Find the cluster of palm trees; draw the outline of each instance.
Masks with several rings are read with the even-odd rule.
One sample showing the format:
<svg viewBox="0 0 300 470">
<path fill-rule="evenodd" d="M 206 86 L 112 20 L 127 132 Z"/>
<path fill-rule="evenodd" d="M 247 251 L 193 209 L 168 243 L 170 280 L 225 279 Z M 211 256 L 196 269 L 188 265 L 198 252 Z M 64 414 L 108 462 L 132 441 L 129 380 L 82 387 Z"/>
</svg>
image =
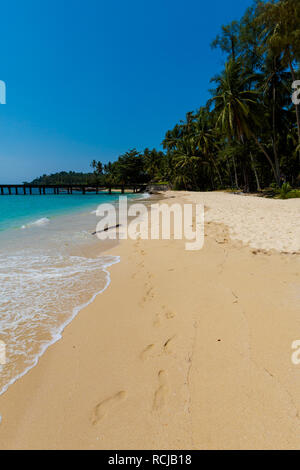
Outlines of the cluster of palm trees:
<svg viewBox="0 0 300 470">
<path fill-rule="evenodd" d="M 187 112 L 185 120 L 175 125 L 173 129 L 166 132 L 163 142 L 164 152 L 146 149 L 141 154 L 134 149 L 119 157 L 118 161 L 103 166 L 98 162 L 92 163 L 96 174 L 107 181 L 124 182 L 129 180 L 158 182 L 162 181 L 170 183 L 176 188 L 208 190 L 228 187 L 249 190 L 260 190 L 271 185 L 279 187 L 285 182 L 289 182 L 292 186 L 300 186 L 300 108 L 292 102 L 292 83 L 299 78 L 300 42 L 300 0 L 273 0 L 267 1 L 255 0 L 253 6 L 247 10 L 239 22 L 235 21 L 223 27 L 220 35 L 213 42 L 211 46 L 220 48 L 226 56 L 226 62 L 223 71 L 212 79 L 211 99 L 196 112 Z"/>
<path fill-rule="evenodd" d="M 211 90 L 212 98 L 195 113 L 187 113 L 185 122 L 180 123 L 166 133 L 163 145 L 173 164 L 172 173 L 174 185 L 203 189 L 212 189 L 228 186 L 249 190 L 254 189 L 258 190 L 271 184 L 279 186 L 285 181 L 289 181 L 293 186 L 299 184 L 300 168 L 300 133 L 299 106 L 293 104 L 291 99 L 293 82 L 299 77 L 298 64 L 300 57 L 300 0 L 276 0 L 267 2 L 257 1 L 247 11 L 239 23 L 235 21 L 222 28 L 222 32 L 211 45 L 220 48 L 227 56 L 225 67 L 222 73 L 212 79 L 216 87 Z"/>
<path fill-rule="evenodd" d="M 134 148 L 119 157 L 116 161 L 103 164 L 101 162 L 94 160 L 91 164 L 97 179 L 100 184 L 108 185 L 112 186 L 116 184 L 146 183 L 152 181 L 159 180 L 161 177 L 161 170 L 165 161 L 165 157 L 164 153 L 160 151 L 145 149 L 143 153 L 139 152 Z"/>
</svg>

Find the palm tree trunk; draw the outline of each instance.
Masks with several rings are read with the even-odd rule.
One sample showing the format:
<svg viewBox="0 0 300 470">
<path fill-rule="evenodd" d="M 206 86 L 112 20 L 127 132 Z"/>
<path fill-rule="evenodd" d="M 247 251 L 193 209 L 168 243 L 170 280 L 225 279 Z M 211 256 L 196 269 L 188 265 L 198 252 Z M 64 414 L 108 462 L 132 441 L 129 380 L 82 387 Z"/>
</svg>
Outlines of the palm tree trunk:
<svg viewBox="0 0 300 470">
<path fill-rule="evenodd" d="M 278 157 L 276 141 L 275 140 L 276 138 L 273 134 L 272 142 L 274 155 L 275 167 L 276 176 L 276 180 L 280 187 L 280 169 Z"/>
<path fill-rule="evenodd" d="M 243 169 L 244 185 L 243 192 L 248 193 L 249 193 L 249 183 L 248 172 L 245 164 L 243 164 Z"/>
<path fill-rule="evenodd" d="M 235 178 L 235 184 L 237 189 L 239 189 L 238 179 L 236 165 L 235 158 L 233 155 L 232 159 L 233 157 L 234 174 Z"/>
<path fill-rule="evenodd" d="M 223 183 L 221 175 L 217 166 L 212 157 L 211 161 L 213 165 L 213 166 L 215 169 L 217 174 L 220 181 L 221 186 L 223 186 Z"/>
<path fill-rule="evenodd" d="M 298 143 L 300 146 L 300 118 L 299 105 L 295 104 L 296 112 L 297 125 L 298 135 Z M 289 65 L 291 72 L 293 82 L 296 81 L 295 71 L 294 70 L 290 53 L 289 49 L 288 51 L 288 59 Z"/>
<path fill-rule="evenodd" d="M 231 42 L 232 56 L 232 60 L 235 61 L 235 47 L 234 40 L 234 36 L 231 36 Z"/>
<path fill-rule="evenodd" d="M 255 165 L 254 159 L 251 151 L 250 154 L 251 162 L 252 166 L 256 181 L 257 189 L 258 192 L 261 192 L 261 188 L 258 176 Z"/>
<path fill-rule="evenodd" d="M 251 134 L 258 146 L 267 159 L 271 166 L 275 179 L 275 180 L 279 187 L 280 185 L 280 177 L 278 180 L 278 176 L 277 174 L 273 163 L 270 157 L 266 151 L 263 146 L 259 141 L 255 134 L 252 131 Z"/>
<path fill-rule="evenodd" d="M 210 177 L 212 189 L 215 190 L 214 179 L 213 181 L 212 171 L 210 171 Z"/>
<path fill-rule="evenodd" d="M 277 143 L 276 122 L 276 87 L 273 79 L 272 91 L 273 95 L 272 114 L 272 119 L 273 135 L 273 139 L 272 139 L 274 155 L 275 164 L 275 168 L 277 176 L 277 179 L 280 183 L 280 168 L 277 149 Z M 274 57 L 274 69 L 276 64 L 275 63 L 276 59 Z"/>
<path fill-rule="evenodd" d="M 230 183 L 232 188 L 233 186 L 233 181 L 232 176 L 231 169 L 230 165 L 229 160 L 230 159 L 226 158 L 227 165 L 230 178 Z"/>
</svg>

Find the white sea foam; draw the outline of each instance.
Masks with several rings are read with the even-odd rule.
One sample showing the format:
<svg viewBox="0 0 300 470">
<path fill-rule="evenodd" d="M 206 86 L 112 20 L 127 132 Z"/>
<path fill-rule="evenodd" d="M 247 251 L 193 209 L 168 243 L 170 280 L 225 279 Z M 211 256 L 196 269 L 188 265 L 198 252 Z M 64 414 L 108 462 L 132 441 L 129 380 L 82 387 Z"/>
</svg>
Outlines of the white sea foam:
<svg viewBox="0 0 300 470">
<path fill-rule="evenodd" d="M 97 222 L 95 215 L 90 213 L 93 208 L 92 204 L 86 212 L 82 210 L 63 214 L 59 216 L 36 218 L 25 222 L 24 230 L 3 230 L 0 234 L 0 340 L 6 343 L 6 365 L 0 365 L 0 394 L 4 393 L 10 385 L 36 365 L 39 359 L 49 346 L 59 340 L 66 325 L 70 323 L 80 310 L 88 304 L 110 284 L 110 277 L 107 268 L 112 264 L 119 262 L 119 257 L 107 256 L 88 258 L 83 255 L 89 246 L 89 253 L 93 246 L 98 250 L 99 243 L 91 233 Z M 16 226 L 22 225 L 16 222 Z"/>
<path fill-rule="evenodd" d="M 46 218 L 41 218 L 22 226 L 21 228 L 24 229 L 32 227 L 38 227 L 46 225 L 50 222 L 50 219 L 45 217 Z"/>
<path fill-rule="evenodd" d="M 140 196 L 137 197 L 138 201 L 140 199 L 147 199 L 151 197 L 151 194 L 147 193 L 141 193 Z"/>
<path fill-rule="evenodd" d="M 0 283 L 2 288 L 0 294 L 0 339 L 6 343 L 6 364 L 0 366 L 0 394 L 4 393 L 10 385 L 36 365 L 39 359 L 49 346 L 59 340 L 65 327 L 69 324 L 79 311 L 95 299 L 110 283 L 110 278 L 107 267 L 119 262 L 119 257 L 109 256 L 103 256 L 96 258 L 89 258 L 42 252 L 20 252 L 10 255 L 0 253 Z"/>
</svg>

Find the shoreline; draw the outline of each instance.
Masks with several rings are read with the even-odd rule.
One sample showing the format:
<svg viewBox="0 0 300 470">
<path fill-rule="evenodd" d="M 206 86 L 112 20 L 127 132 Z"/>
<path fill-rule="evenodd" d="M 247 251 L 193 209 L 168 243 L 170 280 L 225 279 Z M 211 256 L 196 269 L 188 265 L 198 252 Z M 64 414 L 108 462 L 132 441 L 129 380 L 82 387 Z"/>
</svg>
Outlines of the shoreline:
<svg viewBox="0 0 300 470">
<path fill-rule="evenodd" d="M 94 302 L 97 296 L 103 293 L 107 288 L 110 284 L 111 278 L 108 268 L 115 264 L 119 263 L 121 259 L 117 259 L 106 265 L 101 267 L 101 272 L 104 272 L 107 276 L 105 285 L 97 292 L 86 302 L 73 308 L 72 314 L 70 316 L 61 326 L 60 324 L 60 329 L 52 339 L 44 345 L 44 346 L 36 356 L 34 362 L 29 366 L 25 370 L 15 377 L 7 384 L 0 390 L 0 397 L 14 384 L 20 379 L 28 373 L 29 373 L 31 369 L 37 366 L 41 358 L 46 352 L 48 348 L 52 346 L 62 338 L 63 333 L 65 329 L 76 317 L 79 313 L 89 305 Z M 1 423 L 2 417 L 0 413 L 0 425 Z"/>
<path fill-rule="evenodd" d="M 97 218 L 91 211 L 95 204 L 107 201 L 115 205 L 119 202 L 114 194 L 111 198 L 100 198 L 89 203 L 83 212 L 82 207 L 76 207 L 69 211 L 59 215 L 48 227 L 42 227 L 43 223 L 35 223 L 27 224 L 28 230 L 3 231 L 1 239 L 1 264 L 0 277 L 2 285 L 1 300 L 1 325 L 0 340 L 4 340 L 7 346 L 6 352 L 10 363 L 1 367 L 0 396 L 13 384 L 37 365 L 38 361 L 48 348 L 59 340 L 64 329 L 84 307 L 93 301 L 95 297 L 104 291 L 110 281 L 108 268 L 112 263 L 119 262 L 119 257 L 102 256 L 102 252 L 117 244 L 117 240 L 106 240 L 100 244 L 96 237 L 92 236 L 91 230 L 96 224 Z M 134 195 L 128 201 L 133 201 L 141 198 Z M 50 222 L 49 219 L 42 218 L 38 222 Z"/>
<path fill-rule="evenodd" d="M 300 373 L 290 360 L 291 342 L 297 338 L 299 299 L 299 256 L 290 254 L 254 252 L 250 248 L 230 239 L 227 227 L 208 221 L 204 249 L 199 252 L 185 252 L 182 240 L 137 241 L 126 240 L 104 252 L 105 255 L 121 256 L 121 262 L 108 268 L 112 281 L 108 288 L 74 318 L 65 329 L 62 338 L 47 350 L 37 365 L 0 396 L 0 429 L 1 449 L 55 448 L 120 449 L 297 448 Z M 168 193 L 163 201 L 172 204 L 203 196 L 196 193 Z"/>
</svg>

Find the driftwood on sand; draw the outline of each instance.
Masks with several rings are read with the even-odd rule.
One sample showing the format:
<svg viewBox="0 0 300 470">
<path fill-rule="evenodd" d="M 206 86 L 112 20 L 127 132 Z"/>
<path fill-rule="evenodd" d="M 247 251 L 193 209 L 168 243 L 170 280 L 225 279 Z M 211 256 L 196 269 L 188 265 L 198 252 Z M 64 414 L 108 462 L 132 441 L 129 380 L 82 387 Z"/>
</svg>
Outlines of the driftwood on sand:
<svg viewBox="0 0 300 470">
<path fill-rule="evenodd" d="M 108 227 L 105 227 L 103 230 L 92 232 L 92 235 L 97 235 L 95 234 L 105 232 L 111 229 L 120 227 L 121 224 L 116 224 L 116 225 Z"/>
</svg>

